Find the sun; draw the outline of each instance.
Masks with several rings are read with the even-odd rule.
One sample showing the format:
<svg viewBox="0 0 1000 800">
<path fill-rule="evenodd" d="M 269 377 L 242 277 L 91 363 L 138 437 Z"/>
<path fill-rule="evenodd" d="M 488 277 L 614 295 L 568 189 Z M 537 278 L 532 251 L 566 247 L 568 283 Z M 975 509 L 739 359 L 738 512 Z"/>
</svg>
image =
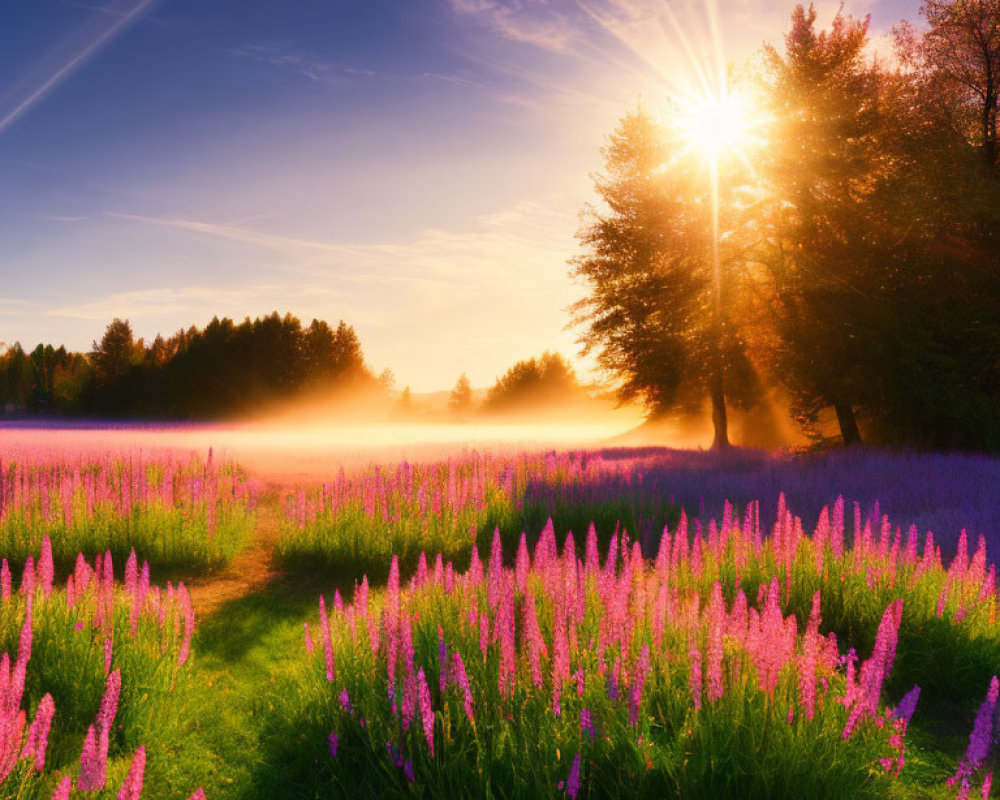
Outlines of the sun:
<svg viewBox="0 0 1000 800">
<path fill-rule="evenodd" d="M 678 120 L 680 132 L 688 147 L 693 151 L 698 152 L 711 162 L 716 163 L 726 153 L 739 153 L 749 141 L 755 124 L 748 102 L 739 94 L 732 91 L 718 94 L 708 94 L 688 98 L 681 106 Z"/>
</svg>

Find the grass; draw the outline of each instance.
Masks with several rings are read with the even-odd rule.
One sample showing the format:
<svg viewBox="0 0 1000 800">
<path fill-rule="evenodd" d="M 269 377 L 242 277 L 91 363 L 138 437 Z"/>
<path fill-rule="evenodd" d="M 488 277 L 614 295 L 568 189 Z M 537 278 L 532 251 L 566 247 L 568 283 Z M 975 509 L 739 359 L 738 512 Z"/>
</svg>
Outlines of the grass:
<svg viewBox="0 0 1000 800">
<path fill-rule="evenodd" d="M 0 465 L 0 554 L 18 569 L 31 554 L 38 554 L 44 537 L 50 538 L 54 562 L 63 575 L 71 569 L 79 552 L 90 558 L 108 552 L 122 564 L 133 550 L 153 567 L 155 579 L 190 575 L 219 569 L 248 545 L 254 525 L 255 486 L 242 469 L 232 464 L 215 465 L 201 461 L 178 462 L 166 460 L 106 460 L 79 464 L 17 462 Z"/>
<path fill-rule="evenodd" d="M 472 457 L 462 462 L 375 469 L 288 497 L 275 562 L 285 569 L 263 587 L 222 605 L 198 624 L 187 663 L 177 666 L 174 628 L 145 618 L 132 641 L 128 587 L 114 589 L 113 657 L 124 681 L 105 792 L 97 796 L 115 797 L 137 746 L 148 748 L 145 798 L 186 798 L 201 785 L 210 799 L 364 797 L 565 797 L 573 761 L 579 755 L 580 797 L 830 797 L 953 798 L 958 788 L 946 786 L 969 742 L 973 718 L 1000 660 L 995 588 L 984 592 L 988 561 L 972 552 L 947 570 L 932 547 L 925 567 L 911 556 L 904 532 L 893 555 L 894 529 L 853 538 L 828 516 L 818 545 L 790 516 L 758 537 L 748 516 L 730 511 L 713 526 L 679 519 L 668 481 L 650 478 L 649 462 L 563 457 Z M 79 633 L 62 587 L 36 606 L 36 635 L 23 706 L 30 721 L 44 692 L 55 698 L 51 759 L 40 781 L 23 761 L 0 786 L 0 797 L 48 798 L 59 775 L 76 774 L 82 740 L 104 692 L 103 632 L 91 617 Z M 877 632 L 889 605 L 902 598 L 897 653 L 875 705 L 845 740 L 847 665 L 827 659 L 816 668 L 817 712 L 811 721 L 804 713 L 800 679 L 814 594 L 822 596 L 817 636 L 835 634 L 841 656 L 852 646 L 863 660 L 875 657 Z M 763 614 L 771 578 L 777 578 L 776 613 L 796 621 L 797 636 L 772 688 L 762 689 L 755 647 L 728 632 L 722 640 L 723 694 L 708 697 L 714 595 L 728 616 L 741 588 L 749 608 Z M 896 755 L 888 712 L 915 682 L 923 691 L 906 733 L 906 766 L 896 778 L 878 762 Z M 412 721 L 404 726 L 403 701 L 421 669 L 433 711 L 432 755 L 417 702 Z M 13 597 L 0 616 L 0 650 L 15 656 L 25 606 L 14 583 Z M 439 625 L 450 660 L 460 652 L 469 678 L 475 720 L 466 717 L 464 692 L 449 668 L 440 688 Z M 558 619 L 566 623 L 571 676 L 553 677 Z M 574 530 L 578 611 L 568 609 L 566 534 Z M 325 597 L 336 673 L 328 682 L 317 597 Z M 637 704 L 629 701 L 646 645 L 651 664 Z M 366 615 L 353 605 L 360 576 L 371 568 Z M 396 640 L 395 713 L 388 695 L 389 640 Z M 703 667 L 699 710 L 691 689 L 695 649 Z M 393 551 L 400 553 L 398 606 L 388 582 Z M 514 621 L 513 661 L 503 653 L 504 614 Z M 656 559 L 662 523 L 670 525 L 669 558 Z M 419 558 L 427 543 L 444 545 L 440 573 L 433 557 Z M 516 556 L 525 529 L 524 549 L 536 551 L 526 574 Z M 485 659 L 480 648 L 480 614 L 490 625 Z M 368 642 L 369 615 L 381 641 L 374 654 Z M 584 708 L 592 714 L 594 738 L 579 724 Z M 529 593 L 534 603 L 539 638 L 530 633 Z M 308 623 L 315 651 L 306 653 L 303 623 Z M 973 773 L 974 793 L 993 759 Z M 406 625 L 412 633 L 413 662 L 406 657 Z M 330 754 L 330 731 L 339 734 L 336 759 Z M 613 541 L 616 568 L 603 564 Z M 553 691 L 559 684 L 559 714 L 553 713 Z M 582 696 L 576 690 L 576 670 L 583 672 Z M 274 519 L 270 505 L 259 519 Z"/>
<path fill-rule="evenodd" d="M 150 585 L 133 561 L 127 584 L 113 582 L 108 562 L 90 567 L 82 558 L 63 588 L 51 584 L 51 563 L 42 558 L 37 571 L 27 566 L 19 591 L 5 592 L 0 604 L 0 650 L 11 655 L 12 675 L 4 687 L 2 716 L 6 725 L 23 704 L 33 720 L 44 696 L 51 697 L 55 709 L 42 771 L 34 770 L 24 761 L 2 784 L 2 797 L 48 798 L 66 775 L 75 775 L 89 727 L 101 728 L 100 717 L 110 696 L 112 715 L 104 729 L 108 732 L 108 785 L 118 788 L 138 747 L 144 746 L 147 757 L 146 773 L 151 781 L 161 782 L 180 743 L 184 741 L 187 713 L 201 689 L 191 677 L 188 655 L 194 617 L 184 586 L 162 588 Z M 17 755 L 21 737 L 3 741 L 4 760 Z M 17 676 L 23 667 L 23 694 L 17 690 Z M 113 678 L 118 678 L 119 691 L 109 689 Z M 190 774 L 184 780 L 192 790 Z M 6 672 L 0 664 L 0 679 Z"/>
<path fill-rule="evenodd" d="M 663 484 L 643 480 L 642 465 L 579 454 L 541 455 L 475 455 L 461 462 L 453 460 L 424 465 L 399 464 L 395 469 L 376 466 L 354 476 L 340 475 L 335 481 L 309 491 L 302 490 L 285 498 L 285 521 L 277 554 L 282 567 L 300 573 L 309 571 L 352 581 L 365 574 L 375 583 L 385 582 L 392 557 L 397 556 L 405 576 L 415 572 L 420 553 L 437 554 L 462 566 L 469 563 L 474 545 L 482 552 L 489 548 L 494 531 L 498 531 L 507 551 L 513 552 L 523 531 L 534 540 L 550 517 L 560 539 L 572 531 L 582 536 L 593 523 L 603 547 L 618 529 L 629 531 L 633 537 L 653 539 L 666 524 L 675 524 L 679 514 Z"/>
</svg>

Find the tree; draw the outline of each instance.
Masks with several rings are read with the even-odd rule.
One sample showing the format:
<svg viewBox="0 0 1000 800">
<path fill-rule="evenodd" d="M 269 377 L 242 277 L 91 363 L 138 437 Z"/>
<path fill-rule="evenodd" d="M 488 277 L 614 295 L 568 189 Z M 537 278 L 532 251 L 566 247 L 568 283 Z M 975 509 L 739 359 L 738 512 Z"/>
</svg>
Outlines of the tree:
<svg viewBox="0 0 1000 800">
<path fill-rule="evenodd" d="M 100 343 L 92 342 L 91 361 L 98 381 L 104 385 L 110 385 L 122 379 L 127 371 L 137 363 L 137 345 L 133 338 L 133 332 L 129 321 L 115 318 L 107 327 Z"/>
<path fill-rule="evenodd" d="M 998 157 L 997 119 L 1000 102 L 1000 0 L 925 0 L 920 10 L 929 27 L 922 36 L 912 25 L 904 23 L 896 29 L 899 50 L 905 63 L 926 80 L 942 84 L 945 89 L 943 96 L 953 124 L 981 149 L 983 159 L 989 166 L 996 166 Z"/>
<path fill-rule="evenodd" d="M 463 372 L 456 382 L 449 396 L 448 406 L 451 412 L 456 415 L 462 416 L 468 413 L 472 407 L 472 389 L 471 384 L 466 373 Z"/>
<path fill-rule="evenodd" d="M 718 318 L 713 313 L 712 240 L 708 181 L 674 134 L 674 125 L 660 125 L 641 109 L 624 117 L 602 151 L 605 171 L 594 180 L 604 207 L 584 209 L 585 224 L 578 237 L 585 252 L 571 261 L 573 273 L 587 284 L 588 294 L 573 307 L 575 323 L 587 326 L 580 340 L 585 354 L 596 352 L 599 365 L 618 379 L 617 393 L 622 402 L 641 397 L 654 416 L 699 410 L 708 396 L 713 406 L 714 447 L 728 445 L 727 400 L 752 404 L 758 387 L 737 327 L 726 322 L 738 300 L 734 292 L 722 292 Z M 739 248 L 736 236 L 727 236 L 720 249 L 720 268 L 727 273 L 735 268 Z"/>
<path fill-rule="evenodd" d="M 794 11 L 783 55 L 770 46 L 765 47 L 769 95 L 774 119 L 774 141 L 786 144 L 769 148 L 760 161 L 770 203 L 761 213 L 765 244 L 758 255 L 765 268 L 762 276 L 776 334 L 773 367 L 791 392 L 799 421 L 814 423 L 822 407 L 833 406 L 845 445 L 862 441 L 855 410 L 870 401 L 870 354 L 884 338 L 886 276 L 882 236 L 868 204 L 889 161 L 880 145 L 884 119 L 880 107 L 881 75 L 877 66 L 865 61 L 868 22 L 837 14 L 829 31 L 815 30 L 816 10 L 798 5 Z"/>
<path fill-rule="evenodd" d="M 569 403 L 580 398 L 582 390 L 571 367 L 560 354 L 546 351 L 541 357 L 518 361 L 507 370 L 489 390 L 483 404 L 483 409 L 490 412 L 500 412 L 524 410 L 535 407 L 556 405 Z"/>
</svg>

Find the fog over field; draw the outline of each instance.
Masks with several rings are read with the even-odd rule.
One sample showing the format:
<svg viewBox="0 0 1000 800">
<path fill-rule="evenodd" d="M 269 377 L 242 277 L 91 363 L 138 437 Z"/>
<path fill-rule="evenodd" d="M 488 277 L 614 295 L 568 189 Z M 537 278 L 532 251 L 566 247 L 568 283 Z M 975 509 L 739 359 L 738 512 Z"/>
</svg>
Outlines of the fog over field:
<svg viewBox="0 0 1000 800">
<path fill-rule="evenodd" d="M 533 451 L 555 448 L 568 449 L 603 447 L 634 429 L 640 420 L 633 412 L 625 411 L 585 421 L 555 422 L 519 422 L 487 424 L 408 423 L 372 422 L 344 424 L 292 421 L 216 424 L 145 424 L 62 421 L 41 423 L 30 421 L 0 423 L 0 452 L 6 460 L 16 459 L 18 452 L 51 453 L 55 458 L 83 458 L 109 452 L 155 454 L 171 452 L 183 457 L 193 453 L 204 456 L 211 447 L 215 457 L 236 460 L 263 479 L 284 482 L 331 477 L 341 467 L 362 466 L 374 461 L 433 460 L 472 450 L 515 449 Z M 708 442 L 678 435 L 674 440 L 657 442 L 677 446 L 706 446 Z"/>
</svg>

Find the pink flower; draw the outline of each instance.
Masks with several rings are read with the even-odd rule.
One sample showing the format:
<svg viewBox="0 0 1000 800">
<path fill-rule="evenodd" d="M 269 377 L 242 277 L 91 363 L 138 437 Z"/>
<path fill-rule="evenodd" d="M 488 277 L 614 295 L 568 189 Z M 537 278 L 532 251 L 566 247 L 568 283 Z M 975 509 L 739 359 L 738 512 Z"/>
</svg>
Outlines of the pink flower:
<svg viewBox="0 0 1000 800">
<path fill-rule="evenodd" d="M 490 627 L 489 618 L 486 613 L 480 613 L 479 618 L 479 644 L 484 664 L 487 659 L 487 654 L 490 637 Z"/>
<path fill-rule="evenodd" d="M 464 709 L 469 721 L 474 723 L 473 702 L 472 693 L 464 663 L 459 652 L 452 653 L 452 670 L 455 684 L 462 690 L 464 701 Z"/>
<path fill-rule="evenodd" d="M 61 781 L 52 795 L 51 800 L 69 800 L 72 784 L 70 776 L 66 776 Z"/>
<path fill-rule="evenodd" d="M 22 751 L 22 758 L 31 758 L 35 769 L 39 772 L 43 771 L 48 740 L 51 723 L 55 710 L 53 699 L 50 694 L 45 694 L 39 703 L 35 716 L 29 729 L 28 735 Z"/>
<path fill-rule="evenodd" d="M 812 720 L 815 713 L 816 691 L 816 670 L 818 661 L 820 645 L 819 627 L 820 621 L 820 593 L 818 590 L 813 597 L 812 607 L 803 644 L 803 653 L 799 660 L 799 674 L 800 704 L 804 711 L 807 719 Z"/>
<path fill-rule="evenodd" d="M 538 621 L 534 594 L 529 592 L 526 596 L 523 608 L 523 615 L 524 637 L 527 644 L 529 665 L 533 684 L 536 689 L 540 689 L 542 685 L 541 658 L 546 651 L 546 647 L 542 637 Z"/>
<path fill-rule="evenodd" d="M 334 661 L 332 645 L 332 634 L 329 619 L 327 613 L 324 599 L 321 594 L 320 599 L 320 619 L 322 642 L 326 667 L 326 678 L 328 682 L 333 682 L 335 676 L 334 669 Z"/>
<path fill-rule="evenodd" d="M 517 589 L 520 593 L 524 594 L 526 590 L 527 580 L 531 565 L 526 538 L 526 534 L 522 532 L 520 539 L 516 556 L 515 567 L 515 582 Z"/>
<path fill-rule="evenodd" d="M 725 613 L 721 585 L 717 580 L 713 586 L 712 594 L 707 613 L 708 618 L 707 667 L 708 688 L 707 693 L 709 701 L 713 704 L 722 697 L 724 693 L 722 674 L 723 648 L 723 631 L 725 620 Z"/>
<path fill-rule="evenodd" d="M 650 654 L 649 645 L 644 643 L 641 649 L 640 655 L 634 669 L 633 680 L 629 697 L 629 723 L 634 726 L 638 720 L 639 708 L 645 682 L 650 672 Z"/>
<path fill-rule="evenodd" d="M 118 795 L 118 800 L 139 800 L 142 792 L 143 780 L 146 758 L 146 751 L 144 746 L 140 746 L 136 752 L 127 775 Z"/>
<path fill-rule="evenodd" d="M 421 717 L 422 725 L 430 753 L 433 755 L 434 751 L 434 711 L 432 706 L 430 692 L 422 666 L 417 673 L 418 695 L 419 706 Z"/>
<path fill-rule="evenodd" d="M 690 646 L 688 654 L 689 660 L 689 689 L 696 711 L 700 711 L 702 702 L 702 657 L 701 653 L 693 642 Z"/>
<path fill-rule="evenodd" d="M 48 535 L 44 535 L 42 542 L 41 553 L 38 564 L 38 576 L 44 596 L 48 597 L 52 590 L 54 570 L 52 550 L 51 542 Z"/>
<path fill-rule="evenodd" d="M 92 724 L 88 729 L 80 759 L 80 772 L 77 782 L 77 788 L 83 791 L 96 791 L 104 787 L 106 779 L 107 731 L 103 731 L 99 734 Z M 104 740 L 99 744 L 99 738 Z"/>
<path fill-rule="evenodd" d="M 310 633 L 308 622 L 303 622 L 304 630 L 304 643 L 307 655 L 311 657 L 315 649 L 315 645 Z"/>
<path fill-rule="evenodd" d="M 108 675 L 106 682 L 106 690 L 99 709 L 96 721 L 97 728 L 110 731 L 117 711 L 119 697 L 121 685 L 121 677 L 120 670 L 116 669 Z"/>
</svg>

